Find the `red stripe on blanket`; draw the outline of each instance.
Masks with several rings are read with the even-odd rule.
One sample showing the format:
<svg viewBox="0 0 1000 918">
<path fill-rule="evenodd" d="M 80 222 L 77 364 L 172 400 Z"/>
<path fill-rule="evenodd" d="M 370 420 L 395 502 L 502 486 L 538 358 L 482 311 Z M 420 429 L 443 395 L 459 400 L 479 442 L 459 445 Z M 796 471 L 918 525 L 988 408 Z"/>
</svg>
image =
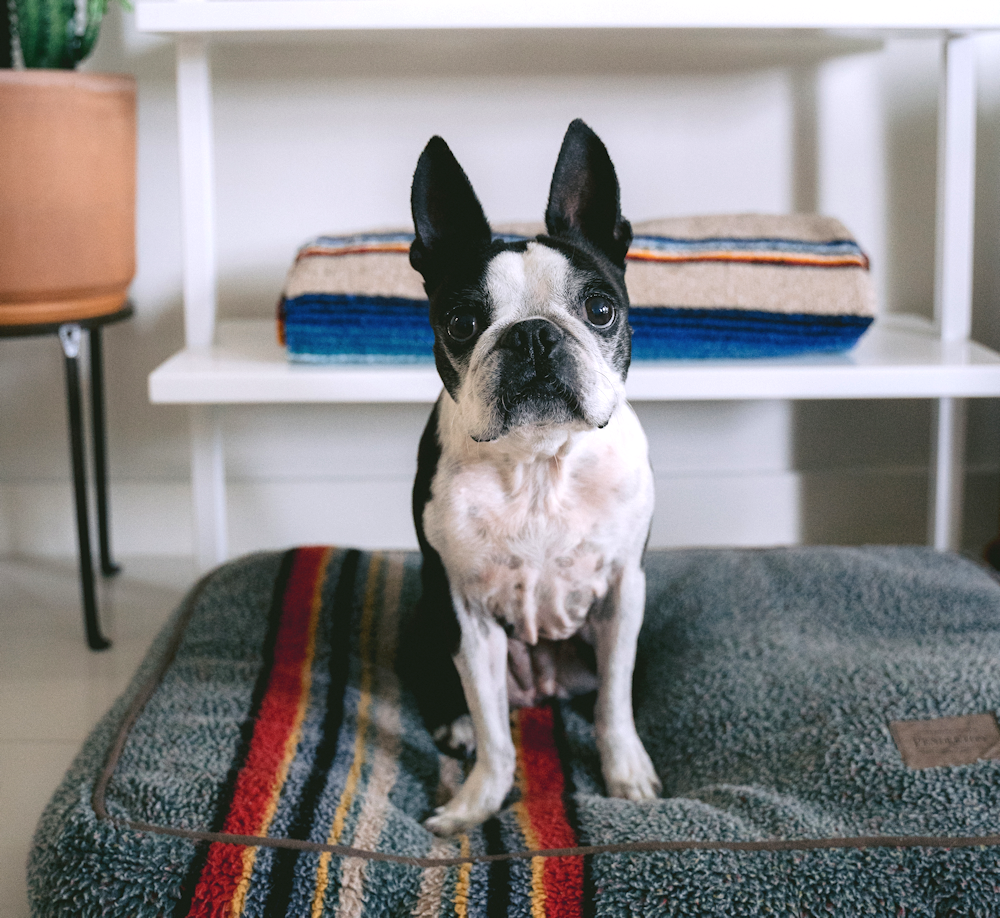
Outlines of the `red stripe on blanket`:
<svg viewBox="0 0 1000 918">
<path fill-rule="evenodd" d="M 524 802 L 540 849 L 574 848 L 578 845 L 577 835 L 568 820 L 564 801 L 565 787 L 562 766 L 554 739 L 554 724 L 552 707 L 522 708 L 518 713 L 520 731 L 520 756 L 524 779 Z M 544 865 L 544 905 L 547 918 L 579 918 L 582 914 L 584 863 L 582 857 L 546 858 Z"/>
<path fill-rule="evenodd" d="M 222 828 L 222 832 L 252 836 L 265 834 L 287 769 L 285 759 L 291 732 L 297 728 L 296 712 L 308 687 L 307 671 L 313 657 L 310 644 L 313 600 L 318 582 L 324 575 L 327 549 L 320 547 L 298 548 L 282 601 L 281 618 L 275 642 L 272 665 L 266 689 L 256 716 L 248 753 L 235 782 L 232 801 Z M 230 915 L 235 894 L 244 874 L 245 847 L 236 845 L 212 843 L 189 910 L 190 918 L 222 918 Z"/>
</svg>

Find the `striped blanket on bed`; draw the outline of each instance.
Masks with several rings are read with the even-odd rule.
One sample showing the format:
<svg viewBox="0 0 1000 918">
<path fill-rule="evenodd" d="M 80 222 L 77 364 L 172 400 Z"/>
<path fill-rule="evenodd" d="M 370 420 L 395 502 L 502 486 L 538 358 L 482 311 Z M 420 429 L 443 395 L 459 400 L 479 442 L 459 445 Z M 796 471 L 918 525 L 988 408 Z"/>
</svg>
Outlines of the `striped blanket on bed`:
<svg viewBox="0 0 1000 918">
<path fill-rule="evenodd" d="M 420 584 L 418 556 L 310 547 L 253 556 L 222 566 L 193 591 L 152 649 L 129 690 L 91 736 L 40 821 L 28 872 L 35 917 L 184 918 L 188 916 L 454 916 L 458 918 L 615 916 L 988 915 L 1000 914 L 1000 762 L 988 758 L 950 767 L 908 768 L 895 745 L 888 724 L 995 712 L 1000 705 L 1000 584 L 968 562 L 920 548 L 654 552 L 648 558 L 649 601 L 635 678 L 636 724 L 666 786 L 662 799 L 640 803 L 605 798 L 593 736 L 591 698 L 516 711 L 511 718 L 517 753 L 516 785 L 498 816 L 456 839 L 435 839 L 420 822 L 454 790 L 468 766 L 437 751 L 396 669 L 407 648 L 404 630 Z"/>
</svg>

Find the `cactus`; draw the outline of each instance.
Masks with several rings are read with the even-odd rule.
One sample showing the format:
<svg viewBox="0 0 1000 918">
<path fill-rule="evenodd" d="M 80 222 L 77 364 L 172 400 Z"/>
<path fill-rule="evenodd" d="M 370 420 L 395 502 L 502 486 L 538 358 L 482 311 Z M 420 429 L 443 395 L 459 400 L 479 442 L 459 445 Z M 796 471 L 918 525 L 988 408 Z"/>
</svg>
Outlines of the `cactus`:
<svg viewBox="0 0 1000 918">
<path fill-rule="evenodd" d="M 7 0 L 0 0 L 0 68 L 10 68 L 12 64 L 12 29 L 11 16 L 8 12 Z"/>
<path fill-rule="evenodd" d="M 31 68 L 53 68 L 72 69 L 91 53 L 109 0 L 86 0 L 85 5 L 78 12 L 76 0 L 8 0 L 8 7 L 12 12 L 11 30 L 17 37 L 25 66 Z"/>
</svg>

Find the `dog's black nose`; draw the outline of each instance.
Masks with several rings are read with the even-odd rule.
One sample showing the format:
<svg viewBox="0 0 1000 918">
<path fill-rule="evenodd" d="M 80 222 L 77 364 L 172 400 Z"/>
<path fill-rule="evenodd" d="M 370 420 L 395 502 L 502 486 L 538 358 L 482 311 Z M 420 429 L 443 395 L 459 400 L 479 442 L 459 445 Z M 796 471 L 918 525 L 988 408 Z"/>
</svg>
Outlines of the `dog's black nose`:
<svg viewBox="0 0 1000 918">
<path fill-rule="evenodd" d="M 501 337 L 499 344 L 504 347 L 533 362 L 552 354 L 564 339 L 564 332 L 553 323 L 545 319 L 533 318 L 516 323 L 508 328 Z"/>
</svg>

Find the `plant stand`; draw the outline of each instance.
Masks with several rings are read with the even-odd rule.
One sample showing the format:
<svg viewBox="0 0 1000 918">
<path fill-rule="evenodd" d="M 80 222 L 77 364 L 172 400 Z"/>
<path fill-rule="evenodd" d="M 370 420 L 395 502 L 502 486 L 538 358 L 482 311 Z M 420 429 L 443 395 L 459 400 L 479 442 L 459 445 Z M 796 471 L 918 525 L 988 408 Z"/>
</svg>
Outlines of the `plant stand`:
<svg viewBox="0 0 1000 918">
<path fill-rule="evenodd" d="M 79 357 L 85 331 L 89 340 L 90 361 L 91 430 L 97 510 L 100 565 L 102 576 L 115 576 L 121 569 L 111 558 L 107 478 L 102 327 L 132 316 L 133 306 L 129 300 L 121 308 L 109 314 L 70 322 L 23 325 L 0 325 L 0 337 L 21 337 L 54 334 L 58 336 L 64 355 L 72 472 L 73 476 L 81 590 L 87 644 L 94 651 L 110 647 L 110 641 L 101 634 L 90 536 L 83 412 L 80 380 Z"/>
</svg>

